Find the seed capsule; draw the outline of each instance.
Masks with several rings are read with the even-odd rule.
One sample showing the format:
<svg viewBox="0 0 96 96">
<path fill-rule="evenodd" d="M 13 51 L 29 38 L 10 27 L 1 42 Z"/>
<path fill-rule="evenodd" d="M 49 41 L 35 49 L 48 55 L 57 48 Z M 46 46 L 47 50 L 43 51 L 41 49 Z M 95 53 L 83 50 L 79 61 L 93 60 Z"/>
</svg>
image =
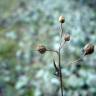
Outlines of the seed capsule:
<svg viewBox="0 0 96 96">
<path fill-rule="evenodd" d="M 64 34 L 64 40 L 66 41 L 70 41 L 70 35 L 68 34 Z"/>
<path fill-rule="evenodd" d="M 40 45 L 37 47 L 37 51 L 42 54 L 44 54 L 47 50 L 45 46 L 44 45 Z"/>
<path fill-rule="evenodd" d="M 64 16 L 60 16 L 59 18 L 59 22 L 62 23 L 66 22 L 65 21 L 65 20 Z"/>
<path fill-rule="evenodd" d="M 93 45 L 89 43 L 87 44 L 86 44 L 83 50 L 84 51 L 84 55 L 89 55 L 93 53 L 94 51 L 94 45 Z"/>
</svg>

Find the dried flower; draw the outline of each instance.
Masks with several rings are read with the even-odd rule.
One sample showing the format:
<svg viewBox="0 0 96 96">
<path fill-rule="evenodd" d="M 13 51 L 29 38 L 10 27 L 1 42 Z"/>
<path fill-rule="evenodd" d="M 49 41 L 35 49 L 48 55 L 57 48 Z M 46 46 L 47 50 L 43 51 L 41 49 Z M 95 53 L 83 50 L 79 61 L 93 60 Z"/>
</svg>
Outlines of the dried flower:
<svg viewBox="0 0 96 96">
<path fill-rule="evenodd" d="M 65 20 L 64 16 L 60 16 L 59 18 L 59 22 L 62 23 L 66 22 L 65 21 Z"/>
<path fill-rule="evenodd" d="M 70 35 L 68 34 L 64 34 L 64 39 L 65 41 L 69 41 L 70 39 Z"/>
<path fill-rule="evenodd" d="M 44 45 L 41 45 L 37 46 L 37 51 L 42 54 L 44 54 L 47 50 L 45 46 Z"/>
<path fill-rule="evenodd" d="M 89 55 L 93 53 L 94 51 L 94 45 L 93 45 L 89 43 L 87 44 L 86 44 L 83 50 L 84 51 L 84 55 Z"/>
</svg>

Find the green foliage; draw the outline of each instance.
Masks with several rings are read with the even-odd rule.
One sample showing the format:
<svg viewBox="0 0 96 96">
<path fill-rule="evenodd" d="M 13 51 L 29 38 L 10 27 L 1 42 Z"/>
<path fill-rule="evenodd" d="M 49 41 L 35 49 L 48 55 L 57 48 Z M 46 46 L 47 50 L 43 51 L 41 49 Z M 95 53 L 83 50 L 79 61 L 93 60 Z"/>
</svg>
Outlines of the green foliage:
<svg viewBox="0 0 96 96">
<path fill-rule="evenodd" d="M 15 56 L 16 49 L 17 45 L 16 47 L 16 42 L 12 41 L 13 40 L 0 39 L 0 57 L 3 58 L 8 58 L 14 56 Z"/>
</svg>

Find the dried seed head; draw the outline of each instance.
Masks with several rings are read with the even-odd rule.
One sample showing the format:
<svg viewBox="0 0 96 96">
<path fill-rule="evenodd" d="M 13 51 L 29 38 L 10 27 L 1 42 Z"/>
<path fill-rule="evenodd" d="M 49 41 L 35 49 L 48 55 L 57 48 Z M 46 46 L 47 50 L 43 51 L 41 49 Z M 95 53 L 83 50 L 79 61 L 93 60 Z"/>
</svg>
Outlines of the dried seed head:
<svg viewBox="0 0 96 96">
<path fill-rule="evenodd" d="M 44 45 L 41 45 L 37 46 L 37 51 L 42 54 L 44 54 L 47 50 L 45 46 Z"/>
<path fill-rule="evenodd" d="M 84 51 L 84 55 L 89 55 L 93 53 L 94 51 L 94 45 L 93 45 L 89 43 L 87 44 L 86 44 L 83 50 Z"/>
<path fill-rule="evenodd" d="M 66 41 L 70 41 L 70 35 L 68 34 L 64 34 L 64 40 Z"/>
<path fill-rule="evenodd" d="M 60 16 L 59 18 L 59 22 L 62 23 L 66 22 L 65 21 L 65 20 L 64 16 Z"/>
</svg>

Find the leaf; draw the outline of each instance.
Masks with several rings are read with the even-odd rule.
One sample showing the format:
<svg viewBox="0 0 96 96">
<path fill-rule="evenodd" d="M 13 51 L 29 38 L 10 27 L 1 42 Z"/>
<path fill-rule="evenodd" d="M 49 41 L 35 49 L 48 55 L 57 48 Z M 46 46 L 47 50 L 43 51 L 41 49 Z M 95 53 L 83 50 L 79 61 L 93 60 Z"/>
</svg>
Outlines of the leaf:
<svg viewBox="0 0 96 96">
<path fill-rule="evenodd" d="M 56 64 L 54 58 L 53 61 L 54 67 L 57 72 L 59 71 L 59 69 Z"/>
</svg>

